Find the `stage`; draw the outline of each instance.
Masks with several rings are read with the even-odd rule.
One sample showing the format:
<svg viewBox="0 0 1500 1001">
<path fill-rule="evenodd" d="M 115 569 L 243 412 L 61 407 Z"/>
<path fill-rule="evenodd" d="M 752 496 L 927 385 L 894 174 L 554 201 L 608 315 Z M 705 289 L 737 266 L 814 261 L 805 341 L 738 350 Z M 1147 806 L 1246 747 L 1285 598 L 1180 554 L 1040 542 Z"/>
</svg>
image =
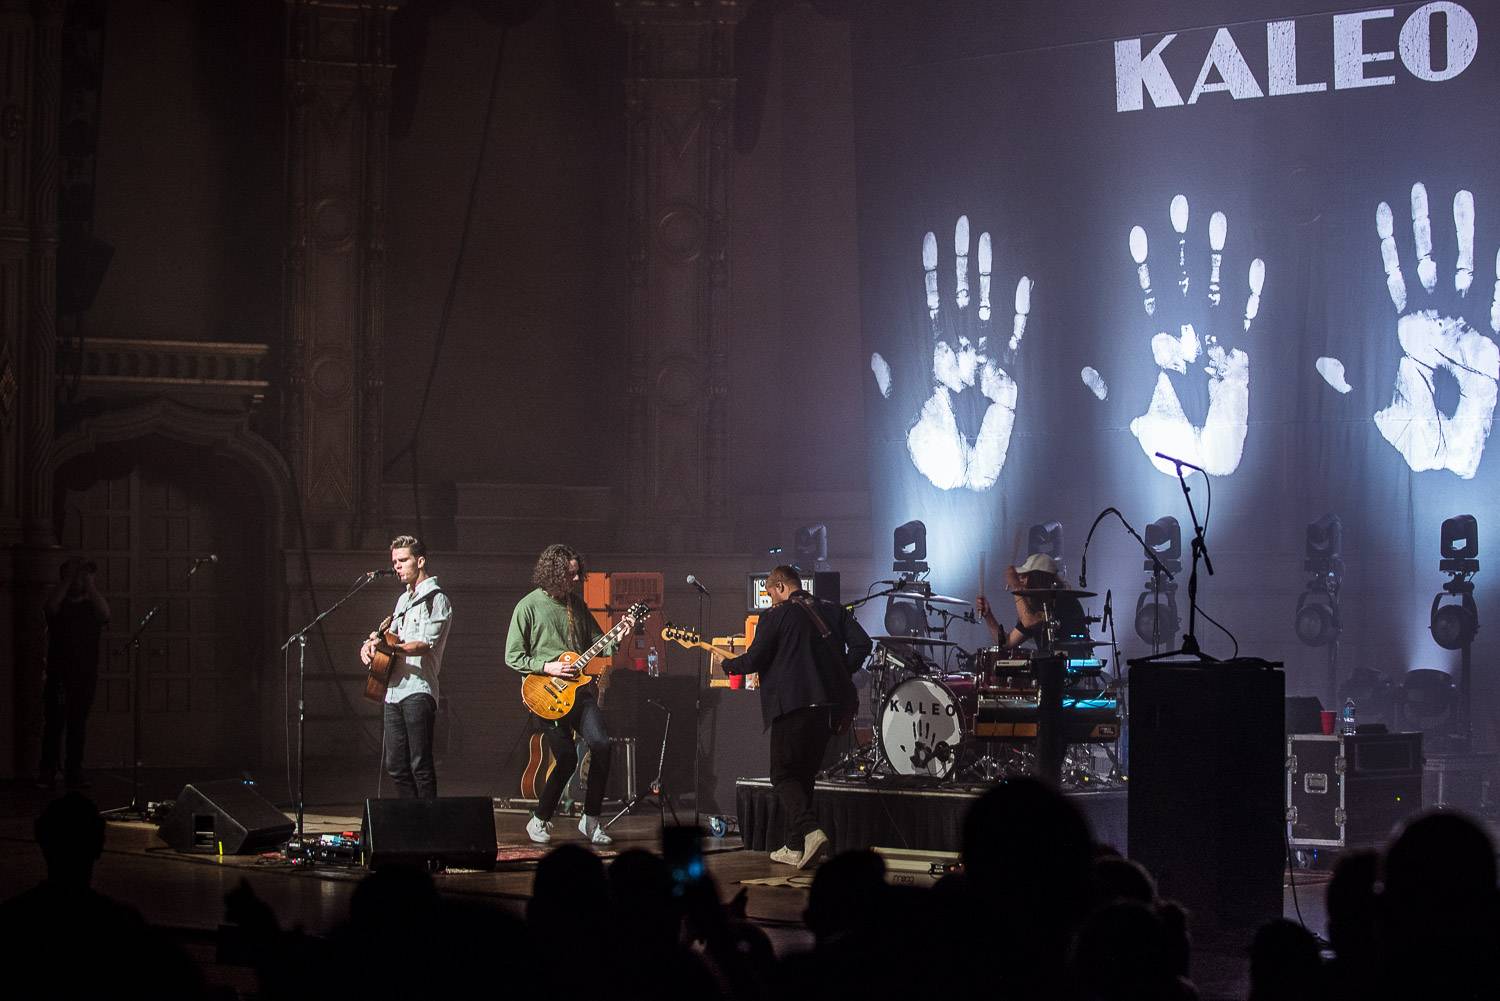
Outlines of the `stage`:
<svg viewBox="0 0 1500 1001">
<path fill-rule="evenodd" d="M 972 803 L 989 787 L 982 785 L 934 784 L 917 785 L 879 778 L 864 780 L 823 780 L 816 783 L 814 801 L 821 826 L 830 837 L 834 851 L 877 846 L 917 850 L 958 852 L 960 848 L 963 818 Z M 736 781 L 737 810 L 744 847 L 757 852 L 770 851 L 781 845 L 782 816 L 768 778 L 747 778 Z M 1097 841 L 1123 852 L 1126 844 L 1126 787 L 1122 782 L 1108 788 L 1067 790 L 1068 797 L 1087 819 Z"/>
</svg>

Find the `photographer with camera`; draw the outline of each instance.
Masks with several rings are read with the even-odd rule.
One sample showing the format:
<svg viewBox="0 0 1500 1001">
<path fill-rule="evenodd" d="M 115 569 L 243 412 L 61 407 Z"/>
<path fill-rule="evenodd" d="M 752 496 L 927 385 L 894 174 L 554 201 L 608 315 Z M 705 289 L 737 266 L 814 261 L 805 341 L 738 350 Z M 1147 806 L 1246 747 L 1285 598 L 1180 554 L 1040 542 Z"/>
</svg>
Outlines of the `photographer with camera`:
<svg viewBox="0 0 1500 1001">
<path fill-rule="evenodd" d="M 110 607 L 95 585 L 96 563 L 71 556 L 60 565 L 60 580 L 43 603 L 48 633 L 46 670 L 43 695 L 44 721 L 41 759 L 36 781 L 38 788 L 54 788 L 61 756 L 66 786 L 71 789 L 87 788 L 82 769 L 87 720 L 97 685 L 101 633 L 110 618 Z"/>
</svg>

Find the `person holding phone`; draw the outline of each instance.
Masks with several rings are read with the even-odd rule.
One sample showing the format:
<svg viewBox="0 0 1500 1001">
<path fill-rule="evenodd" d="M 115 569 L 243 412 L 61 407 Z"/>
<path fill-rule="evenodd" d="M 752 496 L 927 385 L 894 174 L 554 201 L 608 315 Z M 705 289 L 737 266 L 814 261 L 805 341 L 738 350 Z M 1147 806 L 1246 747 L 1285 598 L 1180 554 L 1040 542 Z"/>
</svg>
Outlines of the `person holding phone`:
<svg viewBox="0 0 1500 1001">
<path fill-rule="evenodd" d="M 731 675 L 759 673 L 763 724 L 770 733 L 771 780 L 786 819 L 785 844 L 770 854 L 772 860 L 802 869 L 813 863 L 828 844 L 828 837 L 819 825 L 813 807 L 814 781 L 831 736 L 847 727 L 857 708 L 857 695 L 851 678 L 871 652 L 873 644 L 852 613 L 844 607 L 817 598 L 802 589 L 800 572 L 792 566 L 778 566 L 770 573 L 765 586 L 773 606 L 761 615 L 752 644 L 741 656 L 722 660 L 722 668 Z"/>
</svg>

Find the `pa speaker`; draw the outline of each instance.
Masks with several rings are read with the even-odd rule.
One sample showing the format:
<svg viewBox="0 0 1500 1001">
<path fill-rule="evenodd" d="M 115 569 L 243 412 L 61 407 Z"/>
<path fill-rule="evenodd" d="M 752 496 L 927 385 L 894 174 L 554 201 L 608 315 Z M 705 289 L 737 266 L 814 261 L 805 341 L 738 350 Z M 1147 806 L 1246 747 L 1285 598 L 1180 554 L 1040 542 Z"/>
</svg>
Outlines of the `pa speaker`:
<svg viewBox="0 0 1500 1001">
<path fill-rule="evenodd" d="M 371 869 L 394 864 L 410 865 L 432 871 L 448 868 L 491 870 L 495 866 L 497 850 L 493 800 L 488 797 L 449 797 L 432 799 L 366 799 L 361 843 L 366 865 Z"/>
<path fill-rule="evenodd" d="M 1207 927 L 1247 929 L 1282 915 L 1282 878 L 1286 858 L 1284 816 L 1284 677 L 1279 664 L 1248 659 L 1205 663 L 1132 662 L 1128 812 L 1128 854 L 1155 876 L 1162 897 L 1178 901 Z"/>
<path fill-rule="evenodd" d="M 225 854 L 251 854 L 278 846 L 291 837 L 295 824 L 252 786 L 237 780 L 220 780 L 204 783 L 185 785 L 168 814 L 159 826 L 158 835 L 177 851 Z"/>
</svg>

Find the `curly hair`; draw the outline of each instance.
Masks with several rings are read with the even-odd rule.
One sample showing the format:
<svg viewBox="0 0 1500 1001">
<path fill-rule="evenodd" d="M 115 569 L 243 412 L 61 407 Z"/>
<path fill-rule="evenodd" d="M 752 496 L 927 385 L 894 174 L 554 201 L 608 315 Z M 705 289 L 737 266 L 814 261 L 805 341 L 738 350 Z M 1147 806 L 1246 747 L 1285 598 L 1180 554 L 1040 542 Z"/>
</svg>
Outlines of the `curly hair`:
<svg viewBox="0 0 1500 1001">
<path fill-rule="evenodd" d="M 577 573 L 580 580 L 586 572 L 583 557 L 570 547 L 560 544 L 552 544 L 544 549 L 537 560 L 532 576 L 532 583 L 550 595 L 555 596 L 567 593 L 572 587 L 573 577 L 569 569 L 569 563 L 576 560 L 578 565 Z"/>
</svg>

